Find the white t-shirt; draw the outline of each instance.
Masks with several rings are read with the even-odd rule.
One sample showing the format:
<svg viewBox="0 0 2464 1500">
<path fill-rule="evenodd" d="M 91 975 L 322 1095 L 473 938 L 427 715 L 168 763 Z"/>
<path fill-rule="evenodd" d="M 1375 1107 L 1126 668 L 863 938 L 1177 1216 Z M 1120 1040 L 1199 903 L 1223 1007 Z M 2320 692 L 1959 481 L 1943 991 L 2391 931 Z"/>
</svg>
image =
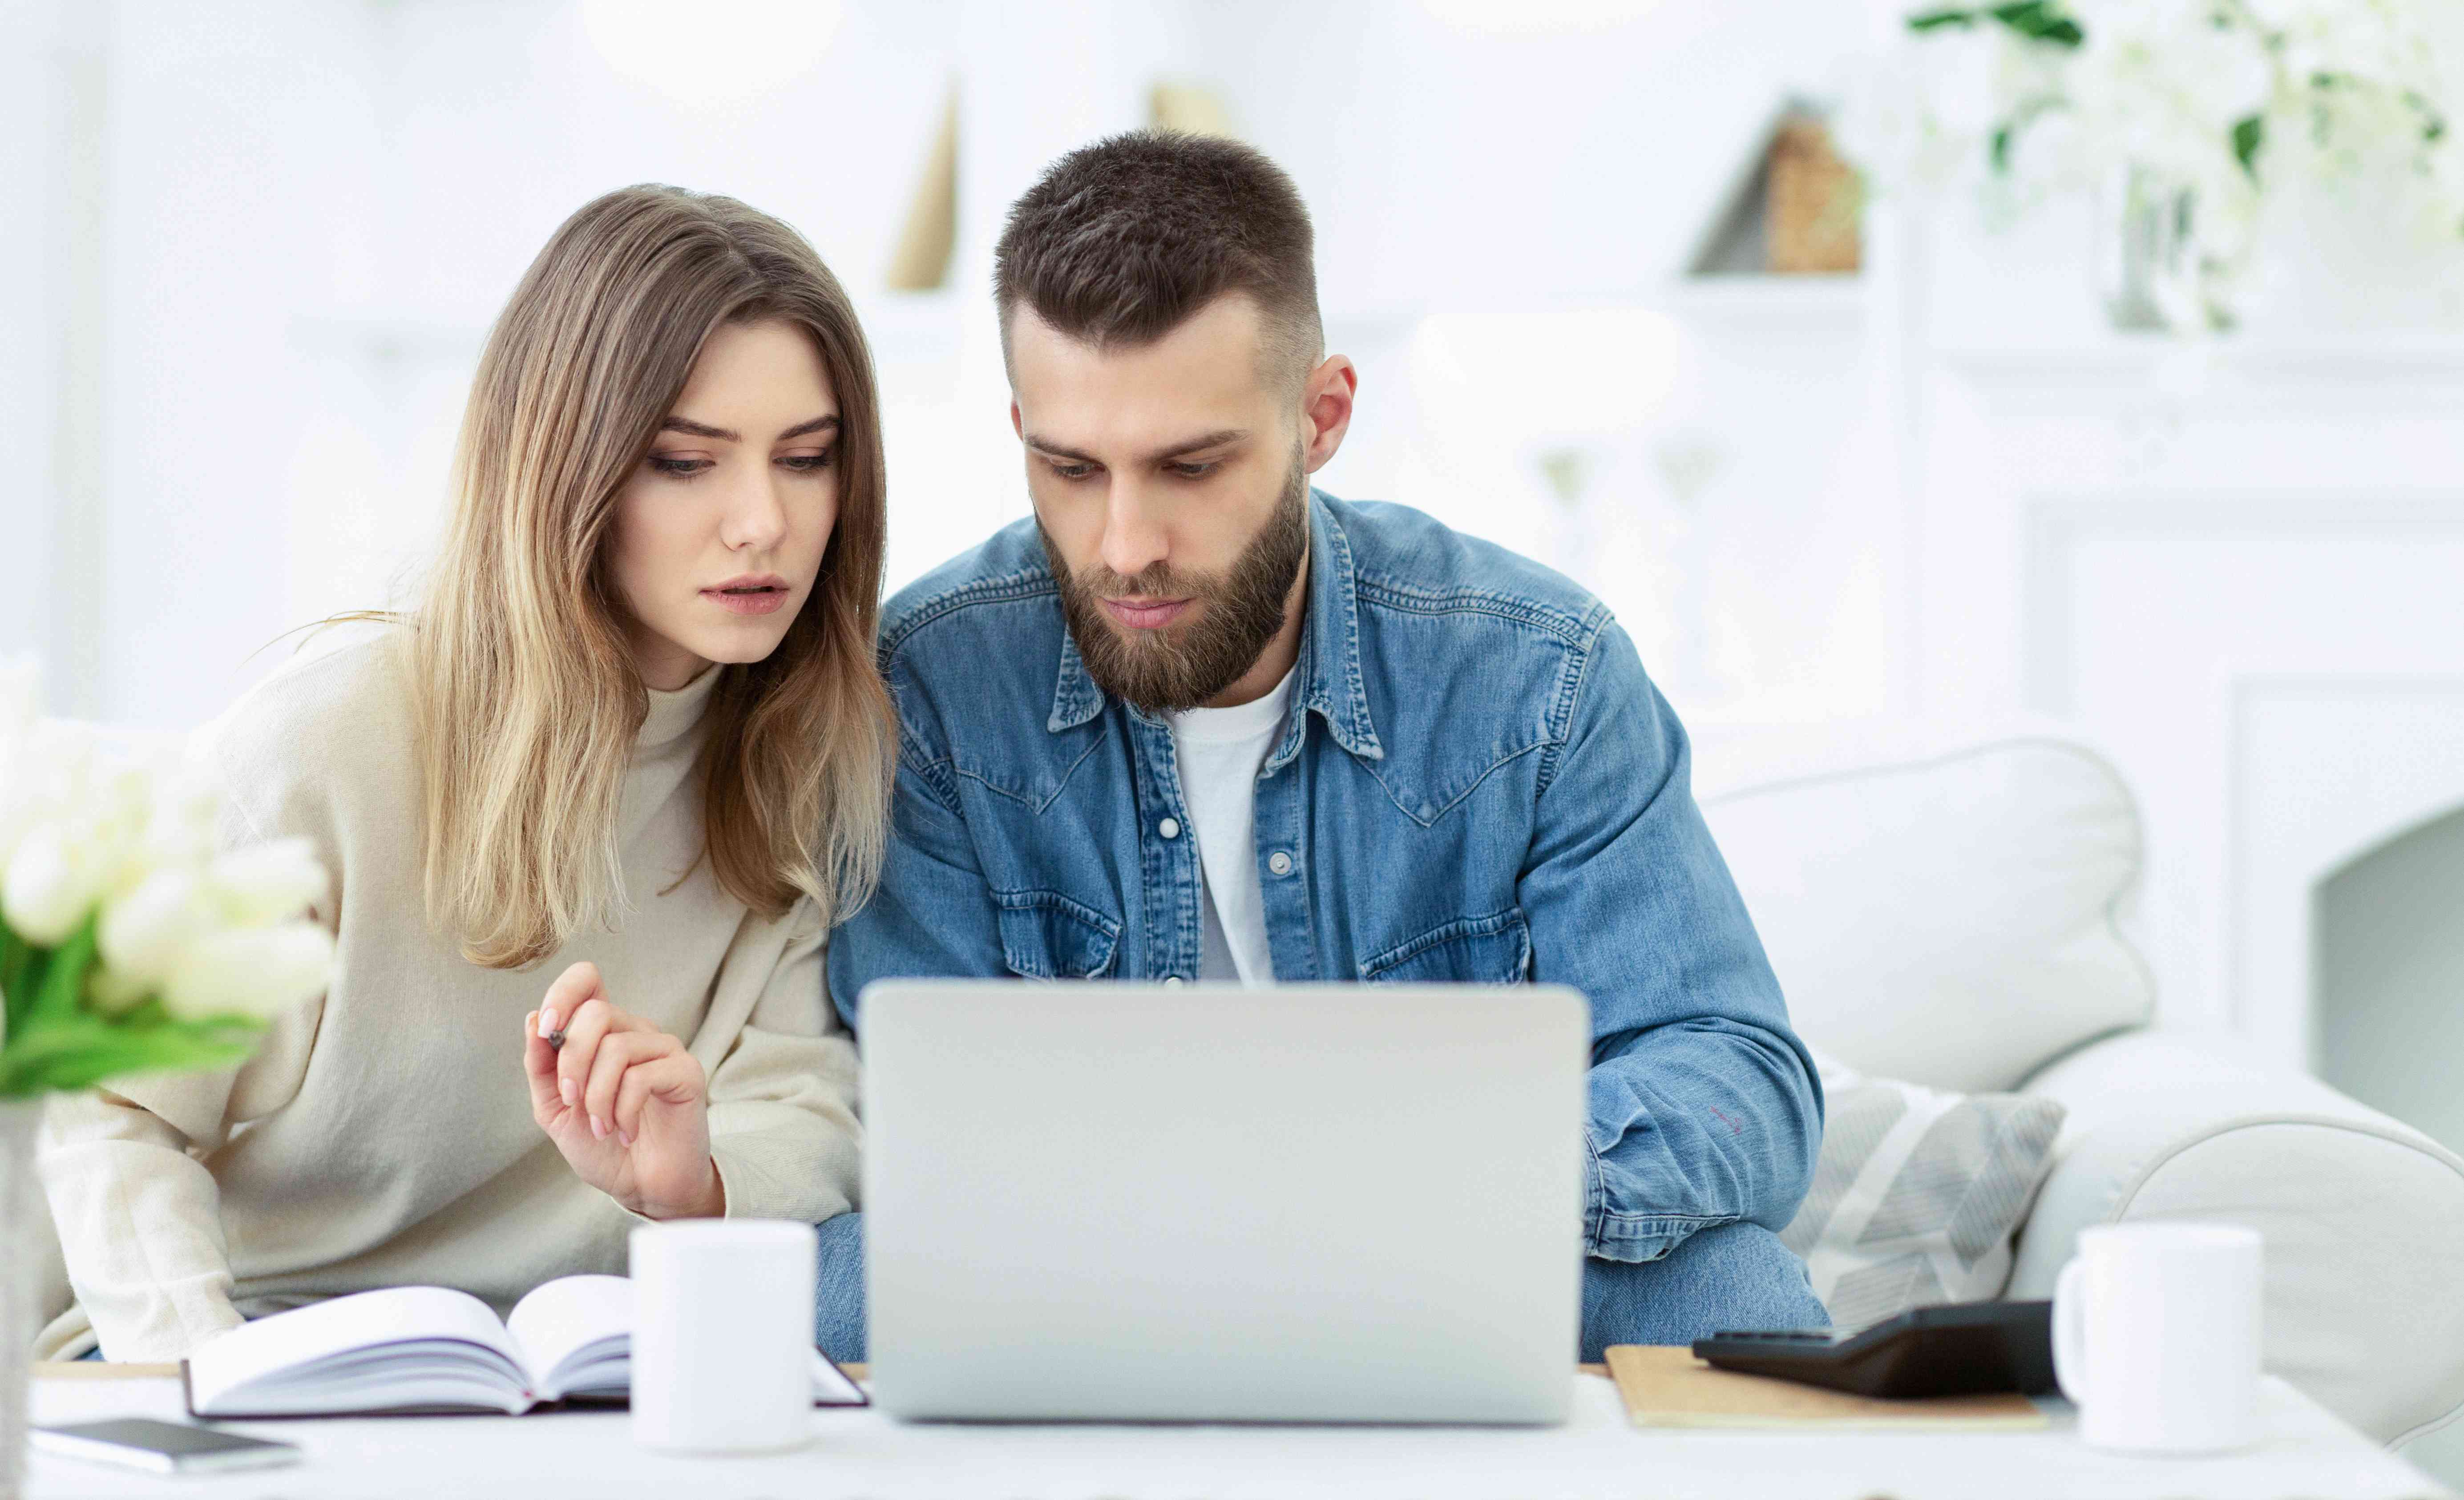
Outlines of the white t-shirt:
<svg viewBox="0 0 2464 1500">
<path fill-rule="evenodd" d="M 1224 709 L 1194 709 L 1170 716 L 1181 785 L 1199 842 L 1202 874 L 1203 937 L 1199 980 L 1272 984 L 1274 976 L 1264 917 L 1254 827 L 1254 790 L 1265 759 L 1281 737 L 1291 694 L 1292 674 L 1289 671 L 1271 692 L 1253 702 Z"/>
</svg>

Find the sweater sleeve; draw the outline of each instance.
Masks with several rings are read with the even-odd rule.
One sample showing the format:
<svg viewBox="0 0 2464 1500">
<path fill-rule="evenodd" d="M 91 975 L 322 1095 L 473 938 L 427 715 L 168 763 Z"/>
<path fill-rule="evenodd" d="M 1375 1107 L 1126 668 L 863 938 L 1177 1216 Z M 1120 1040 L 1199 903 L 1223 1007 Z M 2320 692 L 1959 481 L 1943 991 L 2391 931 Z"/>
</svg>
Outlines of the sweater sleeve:
<svg viewBox="0 0 2464 1500">
<path fill-rule="evenodd" d="M 221 1211 L 221 1189 L 206 1160 L 243 1123 L 268 1113 L 297 1092 L 322 1016 L 322 999 L 274 1018 L 253 1057 L 235 1068 L 204 1073 L 149 1073 L 113 1081 L 104 1091 L 55 1097 L 48 1105 L 36 1166 L 55 1223 L 72 1290 L 99 1342 L 103 1358 L 119 1361 L 174 1361 L 244 1320 L 233 1305 L 234 1280 Z M 215 841 L 225 850 L 292 834 L 308 838 L 328 873 L 328 888 L 309 915 L 336 932 L 342 867 L 329 814 L 311 779 L 275 757 L 253 756 L 244 769 L 231 763 L 228 738 L 210 739 L 228 794 Z M 207 735 L 249 728 L 236 712 Z"/>
<path fill-rule="evenodd" d="M 853 1041 L 825 1001 L 823 960 L 828 935 L 809 902 L 800 902 L 791 917 L 792 932 L 746 1022 L 710 1077 L 709 1118 L 714 1161 L 725 1186 L 727 1216 L 819 1222 L 856 1206 L 862 1129 L 857 1111 L 858 1062 Z"/>
<path fill-rule="evenodd" d="M 233 1075 L 228 1072 L 177 1079 L 169 1089 L 157 1085 L 155 1101 L 206 1136 L 191 1136 L 160 1112 L 105 1091 L 55 1098 L 48 1107 L 38 1167 L 60 1236 L 72 1288 L 99 1340 L 103 1358 L 121 1361 L 171 1361 L 183 1358 L 212 1336 L 243 1321 L 235 1309 L 215 1179 L 188 1148 L 213 1143 Z M 160 1095 L 178 1093 L 178 1106 Z"/>
</svg>

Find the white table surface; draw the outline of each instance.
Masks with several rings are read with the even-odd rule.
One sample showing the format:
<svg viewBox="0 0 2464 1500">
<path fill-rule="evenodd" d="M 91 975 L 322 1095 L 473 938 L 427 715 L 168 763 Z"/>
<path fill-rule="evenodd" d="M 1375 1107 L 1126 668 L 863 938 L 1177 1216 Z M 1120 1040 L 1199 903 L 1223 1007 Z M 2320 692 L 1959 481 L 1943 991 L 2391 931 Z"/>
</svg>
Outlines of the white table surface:
<svg viewBox="0 0 2464 1500">
<path fill-rule="evenodd" d="M 623 1413 L 232 1423 L 233 1430 L 293 1442 L 307 1451 L 297 1467 L 216 1477 L 163 1478 L 34 1454 L 28 1500 L 179 1495 L 201 1500 L 342 1500 L 363 1496 L 474 1497 L 660 1496 L 664 1500 L 997 1497 L 1001 1500 L 1169 1500 L 1310 1497 L 1516 1500 L 1604 1496 L 1817 1500 L 2067 1497 L 2335 1497 L 2351 1500 L 2450 1493 L 2277 1379 L 2264 1385 L 2267 1441 L 2251 1453 L 2212 1459 L 2133 1459 L 2096 1452 L 2077 1443 L 2068 1407 L 2049 1401 L 2055 1423 L 2047 1430 L 1972 1434 L 1635 1429 L 1607 1379 L 1581 1374 L 1571 1423 L 1545 1429 L 901 1424 L 869 1410 L 817 1410 L 807 1447 L 763 1458 L 671 1458 L 637 1449 Z M 182 1417 L 174 1381 L 37 1379 L 33 1404 L 37 1423 L 131 1416 Z"/>
</svg>

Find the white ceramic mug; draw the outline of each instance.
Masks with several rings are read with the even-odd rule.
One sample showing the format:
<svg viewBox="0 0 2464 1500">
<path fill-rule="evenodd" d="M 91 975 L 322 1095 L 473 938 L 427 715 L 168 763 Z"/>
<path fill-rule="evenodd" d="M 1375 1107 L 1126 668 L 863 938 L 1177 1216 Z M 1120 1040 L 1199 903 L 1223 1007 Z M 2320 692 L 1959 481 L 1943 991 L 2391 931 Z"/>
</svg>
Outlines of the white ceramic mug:
<svg viewBox="0 0 2464 1500">
<path fill-rule="evenodd" d="M 817 1236 L 811 1224 L 773 1221 L 688 1220 L 635 1227 L 629 1241 L 634 1313 L 631 1349 L 631 1420 L 635 1441 L 648 1448 L 691 1452 L 767 1452 L 801 1445 L 811 1434 Z"/>
<path fill-rule="evenodd" d="M 2079 1436 L 2091 1446 L 2143 1453 L 2211 1453 L 2249 1447 L 2260 1438 L 2257 1401 L 2261 1356 L 2261 1236 L 2248 1227 L 2179 1222 L 2099 1225 L 2080 1231 L 2078 1253 L 2057 1277 L 2053 1309 L 2053 1349 L 2058 1384 L 2079 1410 Z"/>
</svg>

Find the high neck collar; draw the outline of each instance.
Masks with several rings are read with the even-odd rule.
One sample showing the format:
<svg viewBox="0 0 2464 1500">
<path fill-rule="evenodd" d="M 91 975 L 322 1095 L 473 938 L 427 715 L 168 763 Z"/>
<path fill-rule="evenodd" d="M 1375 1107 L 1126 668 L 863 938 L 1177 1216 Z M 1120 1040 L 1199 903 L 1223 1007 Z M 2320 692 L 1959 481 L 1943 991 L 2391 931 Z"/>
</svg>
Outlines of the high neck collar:
<svg viewBox="0 0 2464 1500">
<path fill-rule="evenodd" d="M 706 666 L 698 675 L 679 690 L 666 691 L 646 688 L 649 709 L 637 737 L 637 754 L 654 752 L 676 741 L 693 730 L 701 718 L 709 699 L 724 668 L 715 664 Z"/>
</svg>

